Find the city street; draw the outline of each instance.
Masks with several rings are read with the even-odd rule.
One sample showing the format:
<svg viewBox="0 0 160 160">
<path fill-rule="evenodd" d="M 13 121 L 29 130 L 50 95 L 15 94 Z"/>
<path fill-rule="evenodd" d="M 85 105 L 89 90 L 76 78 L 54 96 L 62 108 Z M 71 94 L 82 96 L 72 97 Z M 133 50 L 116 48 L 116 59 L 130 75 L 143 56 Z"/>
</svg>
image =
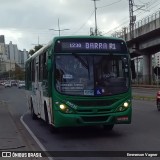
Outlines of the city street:
<svg viewBox="0 0 160 160">
<path fill-rule="evenodd" d="M 41 151 L 40 147 L 31 136 L 26 129 L 22 123 L 21 124 L 20 117 L 24 114 L 25 114 L 27 110 L 26 106 L 25 95 L 24 89 L 18 89 L 18 87 L 6 88 L 5 87 L 0 85 L 0 135 L 0 159 L 4 159 L 1 154 L 4 152 L 10 153 L 10 151 L 15 152 L 32 152 Z M 38 158 L 34 157 L 36 158 L 23 157 L 24 160 L 35 160 Z M 49 158 L 45 157 L 40 159 L 44 160 L 49 160 L 47 159 Z M 16 157 L 17 156 L 13 155 L 11 157 L 15 156 Z M 5 158 L 5 159 L 9 159 L 10 158 Z M 13 158 L 16 159 L 20 159 L 18 158 Z"/>
<path fill-rule="evenodd" d="M 22 0 L 8 1 L 3 0 L 0 6 L 0 16 L 1 20 L 0 27 L 0 159 L 8 158 L 36 160 L 129 160 L 135 160 L 160 159 L 160 35 L 160 1 L 152 0 L 142 0 L 137 1 L 131 0 L 116 0 L 112 1 L 94 0 L 71 1 L 63 0 L 38 1 L 38 4 L 30 0 L 26 1 Z"/>
<path fill-rule="evenodd" d="M 47 151 L 159 151 L 160 143 L 160 129 L 159 125 L 160 119 L 160 113 L 157 111 L 156 106 L 154 101 L 133 100 L 133 111 L 132 124 L 126 125 L 116 125 L 113 130 L 114 131 L 109 132 L 105 131 L 101 128 L 97 127 L 79 128 L 73 128 L 63 129 L 57 134 L 52 134 L 49 130 L 45 123 L 39 120 L 33 121 L 29 113 L 27 113 L 27 109 L 25 95 L 25 89 L 19 89 L 15 87 L 11 88 L 6 88 L 0 87 L 0 100 L 8 103 L 10 110 L 11 114 L 16 118 L 24 115 L 23 120 L 38 139 Z M 113 157 L 115 158 L 85 157 L 79 159 L 95 160 L 96 159 L 125 159 L 125 157 L 121 158 Z M 76 158 L 72 157 L 68 158 L 63 157 L 59 159 L 67 159 L 67 160 Z M 146 159 L 145 157 L 140 159 Z M 58 157 L 53 159 L 58 159 Z M 135 91 L 138 92 L 138 90 Z"/>
</svg>

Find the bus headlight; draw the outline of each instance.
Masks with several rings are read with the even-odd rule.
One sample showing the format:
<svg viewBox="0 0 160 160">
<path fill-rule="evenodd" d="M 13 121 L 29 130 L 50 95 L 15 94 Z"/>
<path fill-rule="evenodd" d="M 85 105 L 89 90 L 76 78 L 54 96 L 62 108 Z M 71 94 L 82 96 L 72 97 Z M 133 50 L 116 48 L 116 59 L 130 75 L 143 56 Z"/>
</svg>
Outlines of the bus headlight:
<svg viewBox="0 0 160 160">
<path fill-rule="evenodd" d="M 129 103 L 130 105 L 129 101 L 125 101 L 123 104 L 118 107 L 116 111 L 122 112 L 123 111 L 124 111 L 129 108 Z"/>
<path fill-rule="evenodd" d="M 73 113 L 73 110 L 68 107 L 68 106 L 64 104 L 60 104 L 59 107 L 60 111 L 64 113 Z"/>
<path fill-rule="evenodd" d="M 128 102 L 124 102 L 123 105 L 125 108 L 128 108 L 129 104 Z"/>
<path fill-rule="evenodd" d="M 66 105 L 62 104 L 60 104 L 59 107 L 61 110 L 65 110 L 67 108 Z"/>
</svg>

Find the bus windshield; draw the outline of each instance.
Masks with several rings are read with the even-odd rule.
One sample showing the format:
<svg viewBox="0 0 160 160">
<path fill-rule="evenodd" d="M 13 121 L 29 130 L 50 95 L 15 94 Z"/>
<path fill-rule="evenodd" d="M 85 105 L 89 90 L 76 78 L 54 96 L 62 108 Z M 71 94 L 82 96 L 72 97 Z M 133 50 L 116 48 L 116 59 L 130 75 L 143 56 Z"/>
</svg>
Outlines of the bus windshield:
<svg viewBox="0 0 160 160">
<path fill-rule="evenodd" d="M 55 56 L 55 84 L 56 90 L 62 94 L 70 95 L 91 96 L 104 96 L 120 94 L 128 91 L 129 85 L 129 74 L 128 57 L 125 55 L 92 55 L 76 54 L 72 53 L 74 54 L 60 54 Z"/>
</svg>

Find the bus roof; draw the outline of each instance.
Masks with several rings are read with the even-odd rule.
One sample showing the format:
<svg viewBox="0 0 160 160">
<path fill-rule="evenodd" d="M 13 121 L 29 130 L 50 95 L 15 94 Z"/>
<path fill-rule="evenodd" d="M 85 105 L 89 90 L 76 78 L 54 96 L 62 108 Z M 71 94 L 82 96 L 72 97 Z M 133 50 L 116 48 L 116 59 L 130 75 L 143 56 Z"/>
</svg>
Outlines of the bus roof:
<svg viewBox="0 0 160 160">
<path fill-rule="evenodd" d="M 116 40 L 120 40 L 124 41 L 123 39 L 119 38 L 112 37 L 102 36 L 90 36 L 84 35 L 82 36 L 66 36 L 54 37 L 48 44 L 44 46 L 40 49 L 27 59 L 26 63 L 30 61 L 39 55 L 44 51 L 48 49 L 48 48 L 52 46 L 52 43 L 53 45 L 55 41 L 63 39 L 67 39 L 71 38 L 70 39 L 74 38 L 79 39 L 84 39 L 82 38 L 86 39 L 84 38 L 89 39 L 101 39 Z"/>
<path fill-rule="evenodd" d="M 84 35 L 80 36 L 65 36 L 55 37 L 54 36 L 53 41 L 55 40 L 62 39 L 74 38 L 78 38 L 76 39 L 80 38 L 80 39 L 84 38 L 85 40 L 85 38 L 90 39 L 105 39 L 116 40 L 120 40 L 124 41 L 124 39 L 114 37 L 104 36 L 91 36 Z"/>
</svg>

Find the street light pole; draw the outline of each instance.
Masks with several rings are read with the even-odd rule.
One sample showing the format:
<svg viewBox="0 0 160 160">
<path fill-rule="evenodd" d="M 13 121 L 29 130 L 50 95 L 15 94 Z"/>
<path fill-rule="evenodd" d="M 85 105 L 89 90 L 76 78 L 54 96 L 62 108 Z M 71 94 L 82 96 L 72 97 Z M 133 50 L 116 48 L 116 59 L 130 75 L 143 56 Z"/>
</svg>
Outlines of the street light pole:
<svg viewBox="0 0 160 160">
<path fill-rule="evenodd" d="M 58 29 L 48 29 L 51 30 L 58 31 L 59 33 L 59 37 L 60 35 L 61 30 L 62 31 L 69 30 L 71 29 L 60 29 L 59 17 L 58 20 Z"/>
<path fill-rule="evenodd" d="M 95 35 L 97 36 L 98 35 L 97 30 L 98 32 L 97 25 L 97 17 L 96 13 L 97 9 L 96 5 L 96 1 L 99 1 L 97 0 L 91 0 L 94 1 L 95 14 Z"/>
<path fill-rule="evenodd" d="M 60 29 L 59 18 L 58 19 L 58 25 L 59 37 L 60 35 Z"/>
</svg>

